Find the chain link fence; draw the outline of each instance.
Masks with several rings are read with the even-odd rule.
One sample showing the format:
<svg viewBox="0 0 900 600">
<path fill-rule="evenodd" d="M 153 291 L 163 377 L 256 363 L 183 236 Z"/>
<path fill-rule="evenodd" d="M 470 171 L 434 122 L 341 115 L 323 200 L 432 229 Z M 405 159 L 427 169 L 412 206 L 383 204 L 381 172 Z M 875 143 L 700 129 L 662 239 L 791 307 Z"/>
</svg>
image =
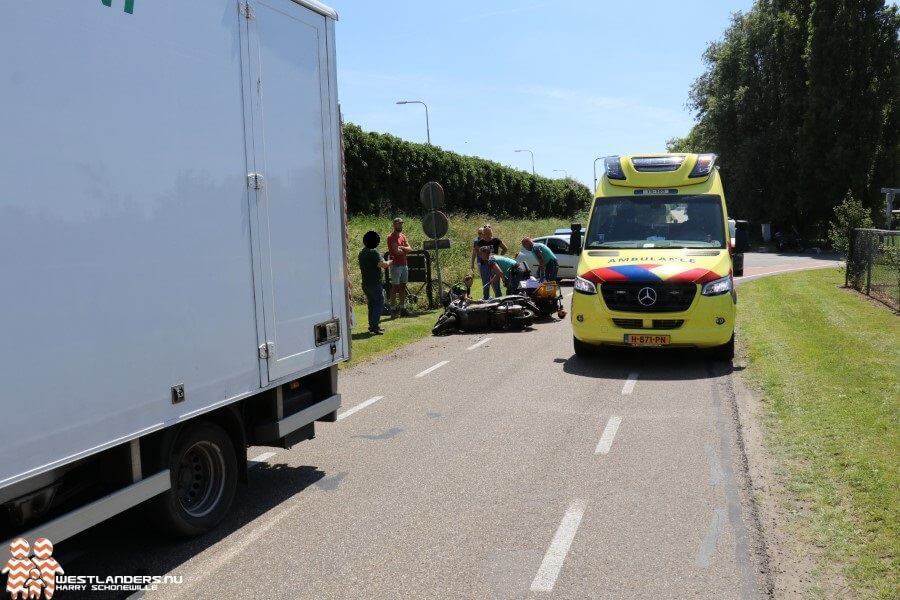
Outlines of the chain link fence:
<svg viewBox="0 0 900 600">
<path fill-rule="evenodd" d="M 846 269 L 846 284 L 884 303 L 896 311 L 900 311 L 900 231 L 893 231 L 873 229 L 854 229 L 851 234 Z"/>
</svg>

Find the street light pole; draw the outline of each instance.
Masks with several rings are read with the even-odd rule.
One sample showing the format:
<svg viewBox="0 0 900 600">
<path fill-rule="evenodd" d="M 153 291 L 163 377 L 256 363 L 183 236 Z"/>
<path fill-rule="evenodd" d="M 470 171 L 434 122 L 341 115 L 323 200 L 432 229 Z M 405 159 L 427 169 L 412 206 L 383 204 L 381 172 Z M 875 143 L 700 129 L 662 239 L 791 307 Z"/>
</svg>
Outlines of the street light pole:
<svg viewBox="0 0 900 600">
<path fill-rule="evenodd" d="M 514 151 L 517 153 L 526 152 L 527 152 L 531 155 L 531 159 L 532 173 L 533 177 L 535 174 L 534 159 L 534 155 L 533 151 L 526 149 L 518 149 Z"/>
<path fill-rule="evenodd" d="M 564 178 L 568 178 L 568 175 L 566 170 L 562 169 L 554 169 L 553 172 L 560 172 L 564 173 Z"/>
<path fill-rule="evenodd" d="M 427 141 L 428 145 L 431 145 L 430 134 L 430 127 L 428 106 L 425 102 L 417 100 L 410 101 L 406 100 L 396 101 L 396 105 L 415 104 L 420 104 L 425 107 L 426 123 L 426 127 Z"/>
<path fill-rule="evenodd" d="M 595 158 L 593 165 L 594 179 L 594 188 L 593 192 L 596 193 L 597 183 L 597 181 L 598 183 L 596 165 L 597 167 L 597 161 L 602 160 L 603 157 L 597 157 L 599 158 Z"/>
</svg>

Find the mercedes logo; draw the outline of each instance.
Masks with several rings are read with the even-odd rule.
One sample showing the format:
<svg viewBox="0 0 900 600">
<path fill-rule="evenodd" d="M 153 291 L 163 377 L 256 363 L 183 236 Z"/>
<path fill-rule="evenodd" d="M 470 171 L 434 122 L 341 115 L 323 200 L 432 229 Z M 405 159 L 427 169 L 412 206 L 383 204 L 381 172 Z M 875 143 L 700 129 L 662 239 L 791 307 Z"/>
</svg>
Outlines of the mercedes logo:
<svg viewBox="0 0 900 600">
<path fill-rule="evenodd" d="M 657 292 L 653 288 L 649 287 L 645 287 L 640 289 L 638 293 L 638 300 L 641 305 L 645 307 L 649 307 L 654 305 L 657 300 Z"/>
</svg>

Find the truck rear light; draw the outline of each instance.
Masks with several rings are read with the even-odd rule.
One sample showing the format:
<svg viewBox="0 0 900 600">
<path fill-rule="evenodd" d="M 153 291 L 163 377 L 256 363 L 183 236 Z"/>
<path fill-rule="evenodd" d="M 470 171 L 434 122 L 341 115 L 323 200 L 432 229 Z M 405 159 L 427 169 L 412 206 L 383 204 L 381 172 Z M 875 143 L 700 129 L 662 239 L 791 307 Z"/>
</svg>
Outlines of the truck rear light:
<svg viewBox="0 0 900 600">
<path fill-rule="evenodd" d="M 700 154 L 694 167 L 688 177 L 693 178 L 708 177 L 714 166 L 718 155 L 711 153 L 706 154 Z"/>
<path fill-rule="evenodd" d="M 626 178 L 621 165 L 621 160 L 619 156 L 612 156 L 604 158 L 605 171 L 608 178 L 616 180 L 625 180 Z"/>
</svg>

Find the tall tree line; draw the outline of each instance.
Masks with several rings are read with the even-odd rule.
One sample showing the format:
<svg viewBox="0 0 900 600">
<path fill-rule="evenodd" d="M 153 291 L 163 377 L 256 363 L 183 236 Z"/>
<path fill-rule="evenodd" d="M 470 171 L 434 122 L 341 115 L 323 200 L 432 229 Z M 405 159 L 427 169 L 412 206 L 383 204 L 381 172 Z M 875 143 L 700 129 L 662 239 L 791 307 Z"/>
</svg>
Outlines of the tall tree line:
<svg viewBox="0 0 900 600">
<path fill-rule="evenodd" d="M 796 226 L 804 235 L 822 238 L 835 207 L 849 191 L 877 216 L 883 204 L 880 187 L 900 187 L 900 132 L 897 112 L 900 88 L 900 12 L 895 5 L 887 6 L 884 0 L 758 0 L 750 11 L 736 14 L 721 40 L 710 44 L 703 56 L 707 69 L 693 84 L 688 101 L 697 121 L 686 137 L 669 140 L 670 151 L 708 151 L 717 152 L 731 212 L 737 218 L 774 223 L 780 229 Z"/>
</svg>

